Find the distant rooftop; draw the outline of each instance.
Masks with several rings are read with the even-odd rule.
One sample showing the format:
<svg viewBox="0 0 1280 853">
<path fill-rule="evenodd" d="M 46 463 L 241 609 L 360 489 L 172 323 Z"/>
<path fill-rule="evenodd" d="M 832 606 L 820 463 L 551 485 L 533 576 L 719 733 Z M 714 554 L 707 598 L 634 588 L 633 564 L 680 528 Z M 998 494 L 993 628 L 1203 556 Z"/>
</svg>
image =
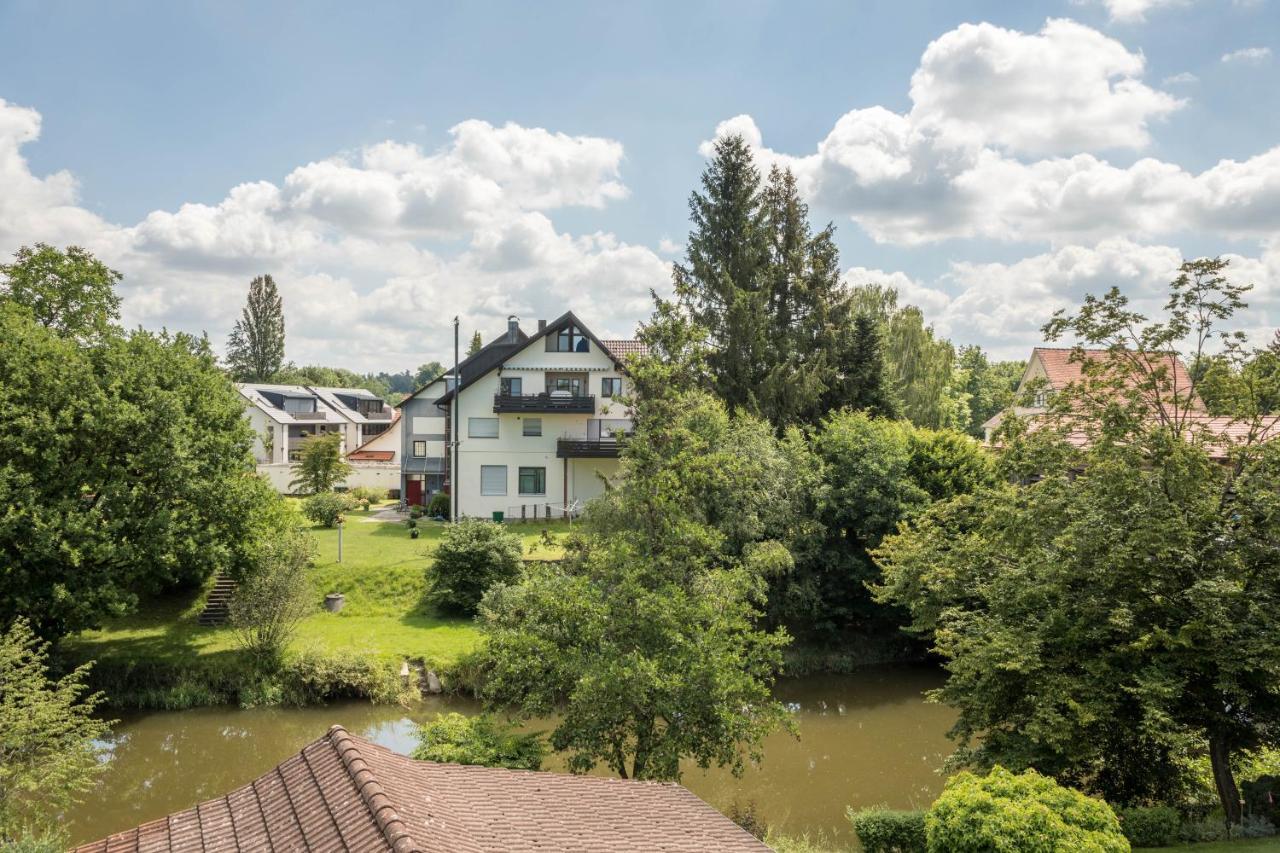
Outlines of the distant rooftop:
<svg viewBox="0 0 1280 853">
<path fill-rule="evenodd" d="M 77 848 L 82 853 L 124 853 L 188 851 L 247 851 L 330 850 L 450 853 L 497 853 L 501 851 L 663 851 L 667 853 L 767 853 L 768 848 L 680 785 L 416 761 L 352 735 L 335 725 L 327 734 L 259 779 L 222 797 Z"/>
<path fill-rule="evenodd" d="M 630 354 L 643 355 L 648 355 L 648 346 L 639 340 L 607 339 L 601 339 L 601 342 L 617 360 L 623 360 Z"/>
</svg>

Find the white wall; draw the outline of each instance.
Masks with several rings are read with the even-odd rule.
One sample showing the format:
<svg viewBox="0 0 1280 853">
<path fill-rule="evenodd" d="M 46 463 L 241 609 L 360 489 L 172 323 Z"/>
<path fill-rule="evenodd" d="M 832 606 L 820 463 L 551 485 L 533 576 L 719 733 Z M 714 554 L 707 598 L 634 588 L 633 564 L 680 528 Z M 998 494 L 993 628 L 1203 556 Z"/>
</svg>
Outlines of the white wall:
<svg viewBox="0 0 1280 853">
<path fill-rule="evenodd" d="M 400 489 L 400 468 L 398 463 L 366 462 L 352 462 L 353 472 L 342 484 L 347 490 L 361 486 L 389 490 Z M 276 491 L 282 494 L 293 494 L 293 489 L 289 486 L 296 476 L 296 464 L 261 464 L 256 467 L 259 475 L 266 477 Z"/>
</svg>

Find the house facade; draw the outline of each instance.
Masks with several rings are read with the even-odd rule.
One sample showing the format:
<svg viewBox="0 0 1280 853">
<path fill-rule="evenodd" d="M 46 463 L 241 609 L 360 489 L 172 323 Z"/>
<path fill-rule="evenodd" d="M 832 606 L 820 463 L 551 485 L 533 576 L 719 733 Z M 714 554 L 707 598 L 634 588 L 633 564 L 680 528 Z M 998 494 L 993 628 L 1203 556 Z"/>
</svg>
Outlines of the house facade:
<svg viewBox="0 0 1280 853">
<path fill-rule="evenodd" d="M 342 449 L 355 470 L 343 485 L 349 488 L 365 486 L 390 490 L 399 488 L 398 427 L 394 410 L 380 398 L 365 389 L 241 383 L 236 386 L 244 400 L 246 416 L 256 435 L 253 451 L 258 471 L 281 493 L 289 493 L 303 442 L 310 437 L 336 433 L 342 436 Z M 352 456 L 351 451 L 372 450 L 372 454 Z M 393 451 L 388 456 L 384 445 Z"/>
<path fill-rule="evenodd" d="M 451 377 L 442 377 L 400 403 L 402 494 L 410 504 L 424 504 L 437 492 L 451 493 L 454 516 L 492 518 L 495 512 L 511 519 L 564 515 L 601 493 L 618 468 L 619 437 L 632 430 L 630 413 L 620 399 L 631 390 L 620 360 L 639 346 L 635 341 L 600 341 L 571 311 L 551 322 L 540 321 L 532 334 L 520 328 L 517 318 L 510 317 L 506 333 L 460 364 L 457 386 Z M 455 454 L 449 448 L 456 421 L 458 438 Z"/>
</svg>

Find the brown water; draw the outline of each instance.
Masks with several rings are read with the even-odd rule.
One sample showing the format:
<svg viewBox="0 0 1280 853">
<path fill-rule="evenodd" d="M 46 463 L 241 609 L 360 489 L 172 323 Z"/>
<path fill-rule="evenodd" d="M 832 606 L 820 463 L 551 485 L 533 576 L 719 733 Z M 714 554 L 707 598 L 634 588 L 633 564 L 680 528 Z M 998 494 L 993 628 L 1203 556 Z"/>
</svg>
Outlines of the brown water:
<svg viewBox="0 0 1280 853">
<path fill-rule="evenodd" d="M 952 710 L 923 702 L 922 692 L 940 684 L 940 674 L 932 669 L 894 667 L 845 676 L 816 676 L 783 681 L 776 695 L 790 707 L 799 723 L 799 739 L 777 733 L 766 741 L 764 761 L 737 780 L 725 771 L 690 769 L 681 781 L 697 794 L 723 810 L 733 803 L 753 801 L 769 823 L 788 832 L 845 833 L 844 808 L 883 804 L 898 808 L 928 805 L 941 788 L 937 770 L 952 747 L 944 734 L 955 718 Z M 223 794 L 254 779 L 338 723 L 395 751 L 409 752 L 415 744 L 414 724 L 443 710 L 475 712 L 475 703 L 457 698 L 435 698 L 408 709 L 351 702 L 318 708 L 245 710 L 220 708 L 129 715 L 116 728 L 111 739 L 111 759 L 98 790 L 78 809 L 69 824 L 75 843 L 92 840 Z"/>
</svg>

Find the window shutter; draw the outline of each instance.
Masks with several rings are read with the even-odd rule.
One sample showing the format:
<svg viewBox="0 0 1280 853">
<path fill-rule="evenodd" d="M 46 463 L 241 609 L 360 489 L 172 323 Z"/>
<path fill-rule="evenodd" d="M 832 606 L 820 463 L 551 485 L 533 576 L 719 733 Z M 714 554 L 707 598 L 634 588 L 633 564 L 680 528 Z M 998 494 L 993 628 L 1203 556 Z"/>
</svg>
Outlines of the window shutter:
<svg viewBox="0 0 1280 853">
<path fill-rule="evenodd" d="M 507 466 L 486 466 L 481 466 L 481 495 L 507 495 Z"/>
</svg>

